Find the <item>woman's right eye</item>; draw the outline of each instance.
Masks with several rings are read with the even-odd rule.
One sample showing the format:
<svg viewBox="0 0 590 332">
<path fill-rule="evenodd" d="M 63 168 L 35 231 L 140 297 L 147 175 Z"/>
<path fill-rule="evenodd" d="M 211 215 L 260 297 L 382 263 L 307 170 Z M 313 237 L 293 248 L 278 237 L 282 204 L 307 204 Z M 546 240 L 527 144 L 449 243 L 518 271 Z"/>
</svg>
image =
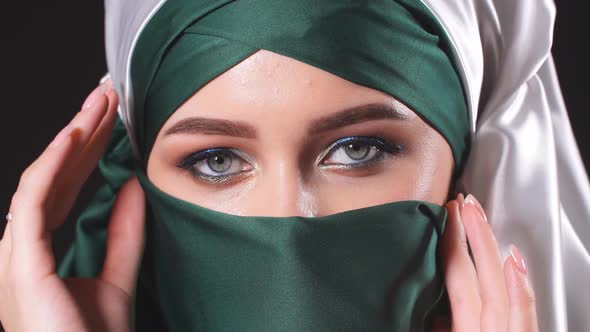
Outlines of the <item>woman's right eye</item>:
<svg viewBox="0 0 590 332">
<path fill-rule="evenodd" d="M 249 171 L 253 169 L 252 165 L 239 156 L 240 153 L 228 148 L 213 148 L 194 153 L 180 162 L 177 166 L 190 172 L 196 178 L 209 182 L 221 182 L 241 173 Z"/>
</svg>

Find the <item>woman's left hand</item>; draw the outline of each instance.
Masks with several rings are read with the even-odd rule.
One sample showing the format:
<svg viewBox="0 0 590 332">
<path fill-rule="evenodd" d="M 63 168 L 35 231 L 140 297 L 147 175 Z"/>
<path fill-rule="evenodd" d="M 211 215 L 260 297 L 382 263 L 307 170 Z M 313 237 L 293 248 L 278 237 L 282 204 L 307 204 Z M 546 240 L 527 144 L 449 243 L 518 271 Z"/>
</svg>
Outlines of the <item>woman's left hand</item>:
<svg viewBox="0 0 590 332">
<path fill-rule="evenodd" d="M 451 305 L 451 321 L 446 323 L 440 322 L 435 323 L 434 331 L 486 331 L 533 332 L 538 331 L 535 300 L 534 294 L 528 278 L 524 261 L 519 251 L 515 246 L 511 246 L 511 254 L 503 263 L 496 240 L 482 207 L 471 194 L 465 198 L 460 194 L 457 199 L 445 204 L 449 214 L 448 222 L 441 244 L 445 281 Z M 473 261 L 469 253 L 469 247 L 473 255 Z"/>
</svg>

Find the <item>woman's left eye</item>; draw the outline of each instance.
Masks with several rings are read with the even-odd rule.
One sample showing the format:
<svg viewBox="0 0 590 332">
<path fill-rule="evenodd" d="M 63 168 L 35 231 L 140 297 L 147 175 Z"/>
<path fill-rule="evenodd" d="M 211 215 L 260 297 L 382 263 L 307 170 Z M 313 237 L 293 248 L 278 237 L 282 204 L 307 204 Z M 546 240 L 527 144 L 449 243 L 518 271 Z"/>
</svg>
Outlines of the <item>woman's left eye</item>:
<svg viewBox="0 0 590 332">
<path fill-rule="evenodd" d="M 330 166 L 363 167 L 380 161 L 388 154 L 398 154 L 404 147 L 400 145 L 390 144 L 379 138 L 373 137 L 356 136 L 342 138 L 333 143 L 326 150 L 328 151 L 322 157 L 321 165 Z"/>
</svg>

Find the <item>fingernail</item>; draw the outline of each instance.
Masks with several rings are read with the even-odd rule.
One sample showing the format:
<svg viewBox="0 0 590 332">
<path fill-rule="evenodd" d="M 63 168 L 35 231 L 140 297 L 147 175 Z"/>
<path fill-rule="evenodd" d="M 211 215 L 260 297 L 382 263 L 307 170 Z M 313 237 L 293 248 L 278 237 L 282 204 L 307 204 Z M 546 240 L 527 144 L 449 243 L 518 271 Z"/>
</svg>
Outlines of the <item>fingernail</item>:
<svg viewBox="0 0 590 332">
<path fill-rule="evenodd" d="M 71 128 L 68 124 L 68 126 L 64 127 L 56 136 L 52 142 L 51 145 L 53 147 L 58 147 L 71 132 Z"/>
<path fill-rule="evenodd" d="M 99 82 L 101 84 L 105 83 L 106 81 L 111 80 L 111 77 L 109 73 L 108 73 L 102 77 Z"/>
<path fill-rule="evenodd" d="M 100 86 L 94 89 L 91 93 L 86 99 L 82 107 L 83 110 L 92 108 L 95 105 L 98 98 L 105 93 L 101 84 Z"/>
<path fill-rule="evenodd" d="M 464 200 L 464 195 L 461 193 L 458 194 L 456 199 L 459 204 L 460 209 L 462 209 L 463 208 L 465 203 Z"/>
<path fill-rule="evenodd" d="M 484 210 L 481 205 L 477 200 L 472 194 L 468 194 L 464 201 L 464 205 L 469 204 L 474 206 L 481 217 L 483 221 L 487 223 L 487 217 Z"/>
<path fill-rule="evenodd" d="M 105 94 L 113 88 L 112 80 L 109 79 L 102 82 L 101 81 L 100 88 L 102 89 L 103 93 L 104 94 Z"/>
<path fill-rule="evenodd" d="M 527 273 L 526 266 L 523 258 L 519 250 L 516 246 L 511 244 L 509 248 L 510 248 L 510 253 L 513 260 L 519 271 L 526 275 Z"/>
</svg>

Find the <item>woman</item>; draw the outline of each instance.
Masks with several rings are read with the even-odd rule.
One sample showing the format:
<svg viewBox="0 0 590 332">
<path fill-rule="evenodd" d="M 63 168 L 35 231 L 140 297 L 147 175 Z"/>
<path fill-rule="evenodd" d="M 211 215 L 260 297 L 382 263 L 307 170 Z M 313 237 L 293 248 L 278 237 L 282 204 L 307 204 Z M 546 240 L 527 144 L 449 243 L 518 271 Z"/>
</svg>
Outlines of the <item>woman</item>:
<svg viewBox="0 0 590 332">
<path fill-rule="evenodd" d="M 62 221 L 82 182 L 101 153 L 112 127 L 117 99 L 112 89 L 92 93 L 81 112 L 24 175 L 11 207 L 11 222 L 1 246 L 8 277 L 2 280 L 4 295 L 0 315 L 7 328 L 36 328 L 43 319 L 26 320 L 31 308 L 58 328 L 127 329 L 131 324 L 134 301 L 139 329 L 299 329 L 303 330 L 364 329 L 423 330 L 444 310 L 441 275 L 449 295 L 453 327 L 459 330 L 537 330 L 537 317 L 525 266 L 517 248 L 503 265 L 484 212 L 473 196 L 449 195 L 455 185 L 484 194 L 499 191 L 489 174 L 498 174 L 509 180 L 521 171 L 557 172 L 555 168 L 529 164 L 509 154 L 520 142 L 495 142 L 497 128 L 509 127 L 515 136 L 546 129 L 547 122 L 525 122 L 528 132 L 515 125 L 523 122 L 515 113 L 542 118 L 556 100 L 547 42 L 523 55 L 501 45 L 518 45 L 512 19 L 535 13 L 551 22 L 552 6 L 536 7 L 525 1 L 511 9 L 491 3 L 453 5 L 399 1 L 359 5 L 329 2 L 325 4 L 251 1 L 187 3 L 172 0 L 161 4 L 107 2 L 107 51 L 110 71 L 121 99 L 123 121 L 131 139 L 118 124 L 101 167 L 108 181 L 81 222 L 78 242 L 63 267 L 62 274 L 99 278 L 59 280 L 48 247 L 49 231 Z M 562 297 L 544 296 L 538 321 L 547 329 L 565 329 L 563 290 L 548 287 Z M 528 221 L 532 211 L 506 203 L 507 218 L 496 205 L 503 197 L 484 199 L 493 225 L 509 219 L 514 230 Z M 545 273 L 538 267 L 532 277 L 546 286 L 562 280 L 558 272 Z M 444 267 L 441 271 L 434 249 L 443 227 L 446 231 L 440 247 Z M 151 208 L 145 209 L 137 180 L 126 181 L 135 170 Z M 144 209 L 147 214 L 145 250 L 141 267 Z M 548 223 L 534 226 L 547 231 L 559 220 L 550 215 Z M 437 208 L 450 198 L 446 228 L 444 210 Z M 108 231 L 105 256 L 104 230 L 113 205 Z M 523 107 L 541 99 L 547 103 L 535 108 Z M 560 147 L 561 141 L 550 137 L 545 144 Z M 465 244 L 468 240 L 476 265 L 472 264 Z M 542 240 L 552 253 L 554 238 Z M 491 37 L 501 29 L 504 44 Z M 477 110 L 483 114 L 475 132 Z M 559 310 L 553 315 L 545 315 L 553 306 Z M 533 238 L 530 250 L 540 250 Z M 579 167 L 575 153 L 568 157 Z M 489 171 L 490 161 L 500 165 Z M 531 35 L 542 32 L 523 29 Z"/>
</svg>

